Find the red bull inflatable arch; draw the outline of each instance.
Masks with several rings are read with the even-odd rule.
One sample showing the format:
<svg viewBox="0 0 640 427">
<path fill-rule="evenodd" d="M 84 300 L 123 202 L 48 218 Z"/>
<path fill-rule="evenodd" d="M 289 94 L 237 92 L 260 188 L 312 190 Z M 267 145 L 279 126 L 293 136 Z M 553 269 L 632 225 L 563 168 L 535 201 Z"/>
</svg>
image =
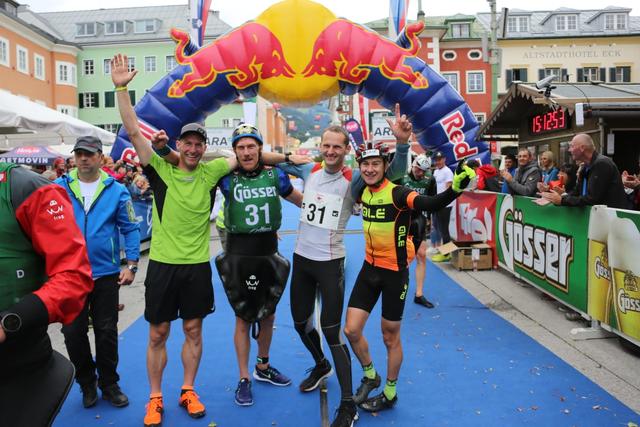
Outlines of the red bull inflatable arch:
<svg viewBox="0 0 640 427">
<path fill-rule="evenodd" d="M 487 143 L 475 139 L 479 126 L 470 108 L 448 82 L 416 56 L 420 45 L 418 36 L 425 26 L 422 22 L 409 25 L 395 42 L 361 25 L 337 17 L 322 5 L 308 0 L 285 0 L 270 7 L 254 20 L 235 28 L 211 43 L 196 50 L 192 48 L 187 33 L 174 29 L 170 34 L 176 42 L 176 58 L 179 65 L 150 89 L 135 107 L 142 129 L 149 136 L 154 130 L 165 129 L 173 144 L 183 123 L 200 122 L 224 105 L 232 102 L 240 96 L 249 97 L 260 95 L 274 102 L 294 106 L 312 105 L 339 92 L 348 95 L 359 93 L 391 110 L 396 103 L 412 122 L 417 140 L 425 149 L 442 151 L 447 157 L 447 164 L 454 165 L 461 159 L 471 156 L 487 163 L 490 159 Z M 114 158 L 131 158 L 134 154 L 125 131 L 121 129 L 112 150 Z"/>
</svg>

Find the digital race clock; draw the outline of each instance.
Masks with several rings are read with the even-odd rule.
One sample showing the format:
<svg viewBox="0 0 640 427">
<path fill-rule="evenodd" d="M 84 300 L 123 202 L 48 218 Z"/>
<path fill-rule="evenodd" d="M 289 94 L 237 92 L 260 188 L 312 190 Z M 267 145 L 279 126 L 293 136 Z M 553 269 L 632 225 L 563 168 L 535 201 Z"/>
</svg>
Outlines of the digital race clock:
<svg viewBox="0 0 640 427">
<path fill-rule="evenodd" d="M 530 125 L 531 134 L 540 134 L 568 128 L 568 124 L 569 118 L 565 110 L 561 108 L 542 114 L 536 115 L 531 118 Z"/>
</svg>

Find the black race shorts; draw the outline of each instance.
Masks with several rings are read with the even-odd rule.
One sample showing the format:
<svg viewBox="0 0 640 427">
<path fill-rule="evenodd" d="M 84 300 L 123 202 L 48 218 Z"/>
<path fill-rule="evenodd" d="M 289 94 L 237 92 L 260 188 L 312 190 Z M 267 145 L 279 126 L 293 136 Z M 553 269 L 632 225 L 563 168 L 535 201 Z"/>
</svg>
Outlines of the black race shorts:
<svg viewBox="0 0 640 427">
<path fill-rule="evenodd" d="M 215 310 L 212 280 L 212 270 L 209 262 L 194 264 L 167 264 L 150 260 L 145 281 L 145 310 L 144 317 L 150 324 L 158 324 L 172 321 L 178 318 L 189 319 L 204 318 Z"/>
<path fill-rule="evenodd" d="M 373 266 L 365 261 L 358 275 L 349 300 L 348 307 L 358 308 L 370 313 L 382 293 L 382 317 L 387 320 L 392 321 L 401 321 L 402 317 L 408 289 L 409 270 L 406 268 L 400 271 L 395 271 Z"/>
</svg>

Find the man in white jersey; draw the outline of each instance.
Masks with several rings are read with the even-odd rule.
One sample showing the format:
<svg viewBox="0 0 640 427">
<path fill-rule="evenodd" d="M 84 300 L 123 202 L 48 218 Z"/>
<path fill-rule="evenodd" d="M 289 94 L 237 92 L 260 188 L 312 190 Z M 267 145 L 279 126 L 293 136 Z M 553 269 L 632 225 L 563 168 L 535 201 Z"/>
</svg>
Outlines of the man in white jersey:
<svg viewBox="0 0 640 427">
<path fill-rule="evenodd" d="M 452 171 L 446 164 L 446 159 L 443 153 L 439 151 L 433 155 L 433 159 L 435 162 L 436 168 L 433 173 L 436 182 L 437 194 L 442 193 L 451 187 L 454 176 Z M 450 241 L 449 226 L 451 210 L 455 202 L 452 202 L 444 208 L 435 213 L 436 223 L 436 227 L 442 239 L 442 244 L 444 245 Z M 444 262 L 450 260 L 450 255 L 445 255 L 438 253 L 430 259 L 434 262 Z"/>
<path fill-rule="evenodd" d="M 331 126 L 323 132 L 320 146 L 323 162 L 298 166 L 284 164 L 278 165 L 285 171 L 304 180 L 305 184 L 298 237 L 294 253 L 290 295 L 292 315 L 295 327 L 303 343 L 314 358 L 315 365 L 310 371 L 310 375 L 299 384 L 301 392 L 309 392 L 317 388 L 321 380 L 332 374 L 333 368 L 322 352 L 319 333 L 312 323 L 316 291 L 320 291 L 322 301 L 321 326 L 331 351 L 341 389 L 342 398 L 332 427 L 350 427 L 358 417 L 352 393 L 350 352 L 340 336 L 341 322 L 344 299 L 344 264 L 345 250 L 343 242 L 343 233 L 355 202 L 365 185 L 359 170 L 353 171 L 344 165 L 344 159 L 350 148 L 348 133 L 341 126 Z M 411 125 L 406 116 L 400 114 L 400 106 L 395 107 L 395 121 L 387 120 L 397 141 L 395 156 L 388 173 L 391 179 L 398 179 L 406 173 L 408 142 L 411 132 Z"/>
</svg>

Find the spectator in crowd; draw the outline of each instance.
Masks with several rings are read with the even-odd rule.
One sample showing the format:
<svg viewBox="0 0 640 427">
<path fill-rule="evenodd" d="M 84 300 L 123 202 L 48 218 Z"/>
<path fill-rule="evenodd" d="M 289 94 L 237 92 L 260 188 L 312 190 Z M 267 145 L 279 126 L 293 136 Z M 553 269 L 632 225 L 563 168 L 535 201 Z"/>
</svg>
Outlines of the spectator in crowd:
<svg viewBox="0 0 640 427">
<path fill-rule="evenodd" d="M 506 154 L 504 162 L 504 170 L 508 172 L 508 173 L 513 176 L 517 168 L 517 161 L 516 157 L 512 154 Z M 509 188 L 506 180 L 501 176 L 501 193 L 509 194 Z"/>
<path fill-rule="evenodd" d="M 103 398 L 116 407 L 128 406 L 129 401 L 118 385 L 119 377 L 117 372 L 118 354 L 118 318 L 119 286 L 131 284 L 137 271 L 140 241 L 139 228 L 128 191 L 101 169 L 102 159 L 102 143 L 97 137 L 86 136 L 78 138 L 73 149 L 77 168 L 55 181 L 66 190 L 72 202 L 75 219 L 86 240 L 94 286 L 80 315 L 70 324 L 62 328 L 68 353 L 76 369 L 76 379 L 81 388 L 83 406 L 88 409 L 97 403 L 97 387 L 101 388 Z M 127 266 L 121 269 L 118 240 L 121 233 L 124 237 Z M 95 362 L 92 355 L 88 335 L 89 317 L 91 318 L 95 340 Z"/>
<path fill-rule="evenodd" d="M 558 179 L 551 181 L 547 184 L 543 182 L 538 182 L 538 188 L 539 192 L 554 191 L 561 195 L 567 193 L 571 193 L 575 187 L 577 176 L 578 167 L 574 164 L 566 163 L 559 168 Z"/>
<path fill-rule="evenodd" d="M 128 188 L 130 192 L 133 199 L 139 199 L 146 198 L 151 194 L 150 185 L 148 179 L 142 174 L 136 174 L 131 185 Z"/>
<path fill-rule="evenodd" d="M 544 151 L 540 158 L 540 167 L 542 178 L 542 183 L 547 184 L 552 181 L 557 180 L 558 175 L 559 171 L 555 164 L 554 155 L 552 151 Z"/>
<path fill-rule="evenodd" d="M 70 157 L 68 157 L 65 162 L 66 171 L 68 172 L 76 167 L 75 160 L 76 159 L 72 156 Z"/>
<path fill-rule="evenodd" d="M 480 190 L 496 192 L 500 192 L 501 187 L 498 178 L 499 174 L 497 169 L 493 166 L 489 164 L 481 165 L 478 160 L 472 159 L 467 162 L 467 165 L 475 171 L 477 176 L 477 181 L 476 188 Z"/>
<path fill-rule="evenodd" d="M 443 193 L 451 186 L 454 175 L 450 168 L 446 164 L 446 159 L 443 153 L 439 151 L 434 154 L 433 159 L 437 168 L 432 172 L 436 182 L 437 194 Z M 437 223 L 436 227 L 441 238 L 443 245 L 450 242 L 449 226 L 450 216 L 454 200 L 445 207 L 435 212 L 436 221 Z M 451 257 L 449 254 L 445 255 L 437 252 L 431 259 L 434 262 L 442 262 L 449 261 Z"/>
<path fill-rule="evenodd" d="M 72 214 L 73 209 L 65 190 L 25 168 L 0 162 L 0 272 L 0 406 L 1 425 L 9 426 L 50 426 L 64 401 L 73 378 L 73 365 L 52 347 L 47 331 L 48 324 L 56 322 L 71 323 L 83 308 L 87 295 L 93 288 L 86 244 Z M 26 272 L 23 276 L 17 275 L 19 271 Z"/>
<path fill-rule="evenodd" d="M 536 195 L 537 189 L 537 184 L 541 179 L 541 175 L 539 167 L 532 158 L 531 154 L 527 148 L 523 147 L 519 149 L 517 158 L 518 160 L 518 167 L 514 176 L 506 170 L 501 171 L 501 174 L 507 184 L 510 194 L 515 195 L 529 196 L 532 197 Z"/>
<path fill-rule="evenodd" d="M 50 181 L 54 181 L 58 176 L 55 170 L 46 170 L 40 175 L 46 179 Z"/>
<path fill-rule="evenodd" d="M 576 162 L 583 162 L 582 170 L 578 175 L 576 186 L 570 194 L 561 195 L 552 191 L 541 192 L 542 197 L 556 205 L 571 206 L 607 205 L 608 207 L 624 209 L 629 208 L 629 204 L 625 192 L 620 172 L 613 161 L 608 157 L 597 152 L 592 138 L 587 134 L 579 133 L 570 141 L 569 151 Z"/>
<path fill-rule="evenodd" d="M 115 164 L 112 157 L 107 155 L 104 155 L 102 163 L 102 170 L 119 182 L 122 181 L 123 176 L 124 178 L 124 173 L 122 174 L 118 174 L 115 169 Z"/>
<path fill-rule="evenodd" d="M 66 173 L 66 169 L 65 160 L 61 157 L 59 157 L 54 160 L 53 165 L 53 170 L 56 172 L 56 176 L 59 177 Z"/>
</svg>

